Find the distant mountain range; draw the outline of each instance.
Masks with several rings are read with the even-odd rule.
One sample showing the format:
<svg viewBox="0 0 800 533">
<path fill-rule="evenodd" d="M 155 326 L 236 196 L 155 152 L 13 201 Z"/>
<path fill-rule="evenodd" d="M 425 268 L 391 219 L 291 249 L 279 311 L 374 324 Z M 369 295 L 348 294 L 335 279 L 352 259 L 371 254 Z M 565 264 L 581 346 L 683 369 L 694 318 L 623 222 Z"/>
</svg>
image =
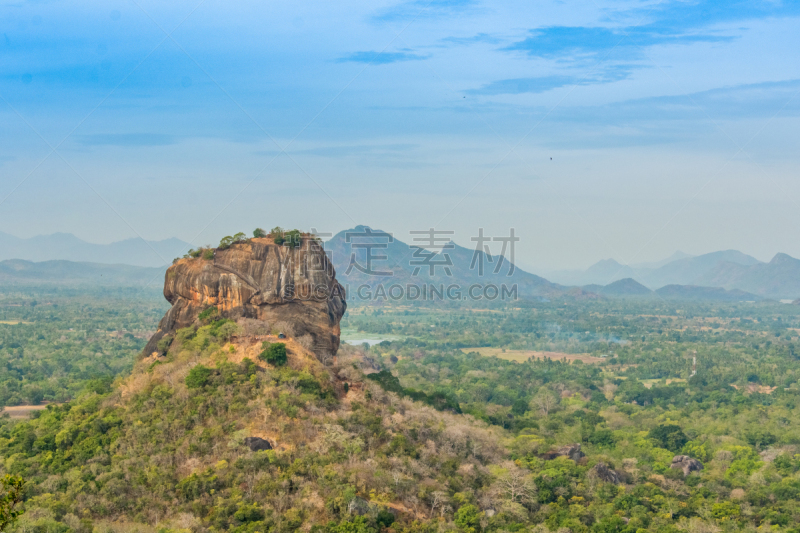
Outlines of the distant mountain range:
<svg viewBox="0 0 800 533">
<path fill-rule="evenodd" d="M 367 287 L 373 296 L 381 285 L 385 291 L 394 284 L 407 289 L 407 285 L 458 285 L 464 297 L 472 284 L 517 287 L 519 296 L 545 298 L 572 296 L 577 298 L 606 297 L 652 297 L 728 301 L 768 299 L 800 301 L 800 260 L 779 253 L 767 264 L 734 249 L 695 256 L 679 252 L 662 261 L 631 266 L 623 265 L 612 259 L 602 260 L 584 271 L 564 271 L 548 273 L 549 280 L 521 269 L 504 258 L 465 248 L 451 242 L 436 255 L 394 238 L 387 233 L 363 225 L 338 233 L 325 243 L 337 272 L 337 278 L 350 289 L 349 296 L 355 298 L 359 286 Z M 183 255 L 192 246 L 176 238 L 159 241 L 130 239 L 106 245 L 92 244 L 65 233 L 22 239 L 0 232 L 0 283 L 9 284 L 44 282 L 114 284 L 132 286 L 149 283 L 155 277 L 159 285 L 163 280 L 163 272 L 174 257 Z M 365 272 L 368 253 L 372 256 L 371 272 Z"/>
<path fill-rule="evenodd" d="M 621 280 L 630 279 L 652 290 L 674 285 L 697 287 L 717 287 L 733 291 L 740 290 L 760 298 L 783 299 L 800 299 L 800 261 L 785 254 L 778 254 L 768 263 L 761 262 L 751 256 L 735 250 L 728 250 L 691 257 L 684 256 L 655 266 L 637 265 L 633 266 L 623 265 L 612 259 L 600 261 L 584 271 L 565 271 L 549 273 L 549 277 L 554 281 L 567 285 L 577 285 L 599 289 Z"/>
<path fill-rule="evenodd" d="M 684 285 L 667 285 L 654 292 L 663 299 L 695 300 L 716 301 L 755 301 L 762 300 L 765 298 L 737 289 L 727 290 L 723 288 L 715 287 L 708 287 Z"/>
<path fill-rule="evenodd" d="M 340 232 L 324 243 L 336 270 L 338 280 L 349 288 L 348 299 L 358 297 L 359 287 L 363 287 L 361 294 L 375 294 L 381 287 L 386 291 L 392 286 L 398 286 L 407 290 L 407 286 L 438 285 L 459 285 L 462 296 L 467 296 L 470 285 L 479 284 L 483 287 L 490 285 L 498 287 L 517 285 L 519 296 L 548 297 L 565 294 L 569 289 L 527 272 L 512 264 L 508 259 L 465 248 L 451 242 L 441 242 L 437 244 L 447 246 L 434 255 L 426 250 L 407 244 L 380 230 L 373 230 L 365 225 Z"/>
<path fill-rule="evenodd" d="M 750 265 L 744 265 L 726 262 L 720 263 L 697 279 L 697 285 L 716 286 L 732 289 L 739 289 L 769 298 L 782 299 L 800 299 L 800 261 L 785 254 L 779 253 L 768 263 L 758 263 Z"/>
<path fill-rule="evenodd" d="M 709 287 L 673 284 L 662 287 L 655 291 L 648 288 L 631 278 L 627 278 L 610 283 L 606 286 L 594 285 L 583 286 L 583 289 L 608 297 L 635 298 L 652 298 L 690 300 L 721 301 L 733 302 L 740 301 L 754 301 L 763 300 L 764 298 L 738 289 L 728 290 L 718 287 Z"/>
<path fill-rule="evenodd" d="M 89 243 L 67 233 L 58 233 L 24 239 L 0 232 L 0 261 L 8 259 L 19 259 L 37 262 L 59 260 L 96 263 L 119 264 L 147 267 L 159 267 L 169 265 L 174 258 L 185 254 L 192 247 L 187 243 L 175 238 L 158 241 L 146 241 L 142 239 L 133 238 L 105 245 Z"/>
</svg>

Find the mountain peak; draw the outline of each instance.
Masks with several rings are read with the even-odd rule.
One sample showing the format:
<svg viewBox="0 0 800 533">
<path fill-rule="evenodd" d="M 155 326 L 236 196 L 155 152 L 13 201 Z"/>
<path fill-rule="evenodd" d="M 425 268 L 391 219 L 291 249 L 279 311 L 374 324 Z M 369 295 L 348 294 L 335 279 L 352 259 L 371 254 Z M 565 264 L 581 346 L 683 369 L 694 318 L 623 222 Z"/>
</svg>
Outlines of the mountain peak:
<svg viewBox="0 0 800 533">
<path fill-rule="evenodd" d="M 777 253 L 768 264 L 774 265 L 787 264 L 800 261 L 800 260 L 794 258 L 784 253 Z"/>
<path fill-rule="evenodd" d="M 625 278 L 609 284 L 602 288 L 600 292 L 605 295 L 629 296 L 638 295 L 644 295 L 651 294 L 652 291 L 632 278 Z"/>
<path fill-rule="evenodd" d="M 599 260 L 590 267 L 588 268 L 598 267 L 617 266 L 621 267 L 624 266 L 613 258 L 609 258 L 607 259 Z"/>
</svg>

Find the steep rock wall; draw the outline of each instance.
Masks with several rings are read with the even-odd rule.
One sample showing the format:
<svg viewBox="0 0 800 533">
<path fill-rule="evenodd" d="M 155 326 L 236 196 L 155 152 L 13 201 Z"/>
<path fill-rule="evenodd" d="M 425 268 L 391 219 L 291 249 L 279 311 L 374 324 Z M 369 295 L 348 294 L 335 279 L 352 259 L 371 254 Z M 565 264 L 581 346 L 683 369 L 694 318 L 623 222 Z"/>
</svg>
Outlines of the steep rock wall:
<svg viewBox="0 0 800 533">
<path fill-rule="evenodd" d="M 306 234 L 297 248 L 277 245 L 269 238 L 255 238 L 223 250 L 215 250 L 213 259 L 185 258 L 178 261 L 168 269 L 165 276 L 164 296 L 173 305 L 161 321 L 158 330 L 148 343 L 143 353 L 148 355 L 157 350 L 158 341 L 165 336 L 195 323 L 199 314 L 211 306 L 215 306 L 223 317 L 235 320 L 254 319 L 273 325 L 279 322 L 291 323 L 295 338 L 308 334 L 313 338 L 313 351 L 319 354 L 324 352 L 335 354 L 339 347 L 340 321 L 346 309 L 344 288 L 336 281 L 335 271 L 320 243 Z"/>
</svg>

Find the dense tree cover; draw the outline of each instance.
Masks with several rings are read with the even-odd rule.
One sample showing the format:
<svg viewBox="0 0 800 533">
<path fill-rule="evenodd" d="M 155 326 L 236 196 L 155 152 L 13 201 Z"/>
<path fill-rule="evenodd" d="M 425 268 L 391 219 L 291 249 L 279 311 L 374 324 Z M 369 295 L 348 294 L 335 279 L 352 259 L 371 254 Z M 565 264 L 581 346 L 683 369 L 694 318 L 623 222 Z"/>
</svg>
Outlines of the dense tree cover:
<svg viewBox="0 0 800 533">
<path fill-rule="evenodd" d="M 373 531 L 396 521 L 388 509 L 398 501 L 406 502 L 412 519 L 404 522 L 411 528 L 415 518 L 453 513 L 450 491 L 465 492 L 464 501 L 474 501 L 473 489 L 489 489 L 493 478 L 485 473 L 488 465 L 503 460 L 502 436 L 493 430 L 385 393 L 379 385 L 361 379 L 360 360 L 340 353 L 338 366 L 325 369 L 319 361 L 293 353 L 284 367 L 262 366 L 247 358 L 233 362 L 230 349 L 209 324 L 179 331 L 166 360 L 143 360 L 118 387 L 88 391 L 74 401 L 61 406 L 51 405 L 30 422 L 0 424 L 0 454 L 4 470 L 30 479 L 25 514 L 17 527 L 45 531 L 118 527 L 119 522 L 158 525 L 163 529 L 262 531 L 292 531 L 303 525 L 322 525 L 338 532 L 360 527 Z M 243 439 L 254 433 L 269 436 L 277 449 L 251 453 Z M 361 392 L 343 399 L 331 375 L 359 386 Z M 465 472 L 463 481 L 455 477 L 459 468 Z M 365 515 L 359 519 L 354 513 L 363 507 Z M 197 368 L 205 368 L 196 380 Z"/>
<path fill-rule="evenodd" d="M 25 513 L 13 530 L 42 532 L 191 531 L 358 533 L 464 532 L 594 533 L 764 531 L 795 532 L 800 519 L 800 437 L 798 414 L 797 309 L 774 304 L 672 307 L 658 301 L 640 305 L 625 301 L 485 310 L 423 309 L 356 309 L 348 323 L 366 333 L 399 335 L 403 339 L 370 346 L 345 346 L 327 367 L 292 341 L 245 347 L 229 343 L 237 326 L 210 311 L 194 326 L 180 331 L 163 346 L 167 357 L 147 357 L 114 384 L 92 380 L 77 399 L 60 406 L 52 405 L 29 421 L 0 420 L 0 472 L 27 478 Z M 599 365 L 538 358 L 519 363 L 481 355 L 471 348 L 489 345 L 510 350 L 532 349 L 608 355 Z M 676 454 L 702 461 L 703 469 L 688 475 L 670 467 Z M 267 364 L 258 354 L 278 344 L 287 351 L 285 365 Z M 273 450 L 251 451 L 244 441 L 252 436 L 270 440 Z M 586 457 L 558 455 L 555 449 L 579 442 Z M 698 357 L 697 375 L 691 376 L 692 356 Z"/>
<path fill-rule="evenodd" d="M 686 350 L 701 347 L 736 345 L 751 353 L 777 346 L 783 354 L 800 354 L 800 307 L 772 302 L 721 304 L 651 300 L 603 300 L 537 303 L 516 302 L 521 307 L 484 309 L 438 307 L 434 308 L 409 307 L 351 308 L 348 312 L 346 326 L 365 332 L 377 334 L 407 336 L 418 342 L 456 348 L 481 347 L 485 346 L 599 355 L 615 354 L 658 359 L 658 350 L 677 345 Z M 637 359 L 636 364 L 647 362 Z"/>
<path fill-rule="evenodd" d="M 157 299 L 158 293 L 129 290 L 57 290 L 40 288 L 23 292 L 19 290 L 0 292 L 0 408 L 5 405 L 38 404 L 42 402 L 62 402 L 74 397 L 84 386 L 88 380 L 102 376 L 110 378 L 131 369 L 135 355 L 141 350 L 163 314 L 166 305 Z"/>
<path fill-rule="evenodd" d="M 4 531 L 7 526 L 15 521 L 21 513 L 20 503 L 22 502 L 22 496 L 25 480 L 19 476 L 14 476 L 7 474 L 0 481 L 0 531 Z"/>
<path fill-rule="evenodd" d="M 571 382 L 571 390 L 579 388 L 600 403 L 607 388 L 619 389 L 620 400 L 642 404 L 662 403 L 767 402 L 781 394 L 797 390 L 800 377 L 800 307 L 776 303 L 715 305 L 688 303 L 677 309 L 662 301 L 634 302 L 626 301 L 576 302 L 572 305 L 541 304 L 541 308 L 504 310 L 394 309 L 356 309 L 348 318 L 348 325 L 366 333 L 400 335 L 404 340 L 383 343 L 371 351 L 381 354 L 406 385 L 424 390 L 443 389 L 455 394 L 462 406 L 477 415 L 494 405 L 509 407 L 518 402 L 517 411 L 530 401 L 542 384 Z M 607 356 L 604 363 L 591 366 L 559 366 L 545 360 L 518 365 L 468 352 L 483 345 L 514 350 L 537 350 Z M 696 358 L 696 376 L 692 376 L 692 360 Z M 692 388 L 684 383 L 691 378 Z"/>
<path fill-rule="evenodd" d="M 386 369 L 379 372 L 370 374 L 365 377 L 380 384 L 383 389 L 431 406 L 439 410 L 448 410 L 457 413 L 462 413 L 459 404 L 452 395 L 440 390 L 431 393 L 427 393 L 404 387 L 400 383 L 399 379 Z"/>
</svg>

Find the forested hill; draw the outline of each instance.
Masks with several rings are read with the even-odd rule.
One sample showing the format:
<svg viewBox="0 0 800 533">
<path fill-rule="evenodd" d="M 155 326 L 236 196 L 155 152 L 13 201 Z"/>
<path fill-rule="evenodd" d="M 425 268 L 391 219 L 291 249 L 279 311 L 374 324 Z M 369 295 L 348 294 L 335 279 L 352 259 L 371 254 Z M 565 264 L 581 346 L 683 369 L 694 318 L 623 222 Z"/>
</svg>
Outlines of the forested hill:
<svg viewBox="0 0 800 533">
<path fill-rule="evenodd" d="M 11 531 L 204 532 L 435 533 L 555 532 L 598 533 L 753 531 L 760 528 L 789 533 L 800 520 L 800 434 L 795 411 L 799 400 L 796 319 L 776 313 L 777 304 L 716 308 L 713 323 L 700 313 L 702 306 L 674 309 L 659 301 L 643 310 L 625 300 L 613 315 L 601 315 L 599 306 L 478 312 L 429 309 L 424 316 L 406 309 L 360 310 L 351 324 L 367 332 L 383 325 L 403 338 L 373 346 L 343 347 L 335 359 L 322 362 L 297 341 L 266 335 L 255 338 L 210 314 L 158 347 L 165 352 L 140 359 L 129 376 L 91 383 L 76 400 L 50 406 L 31 421 L 0 420 L 0 474 L 18 474 L 28 480 L 24 514 Z M 497 342 L 518 348 L 494 352 L 513 358 L 527 342 L 551 343 L 551 349 L 577 347 L 572 331 L 611 331 L 632 341 L 615 344 L 608 358 L 556 357 L 510 361 L 448 346 L 454 341 L 481 342 L 500 331 Z M 698 355 L 697 376 L 689 376 L 691 353 Z M 608 350 L 609 342 L 596 339 L 591 345 Z"/>
</svg>

